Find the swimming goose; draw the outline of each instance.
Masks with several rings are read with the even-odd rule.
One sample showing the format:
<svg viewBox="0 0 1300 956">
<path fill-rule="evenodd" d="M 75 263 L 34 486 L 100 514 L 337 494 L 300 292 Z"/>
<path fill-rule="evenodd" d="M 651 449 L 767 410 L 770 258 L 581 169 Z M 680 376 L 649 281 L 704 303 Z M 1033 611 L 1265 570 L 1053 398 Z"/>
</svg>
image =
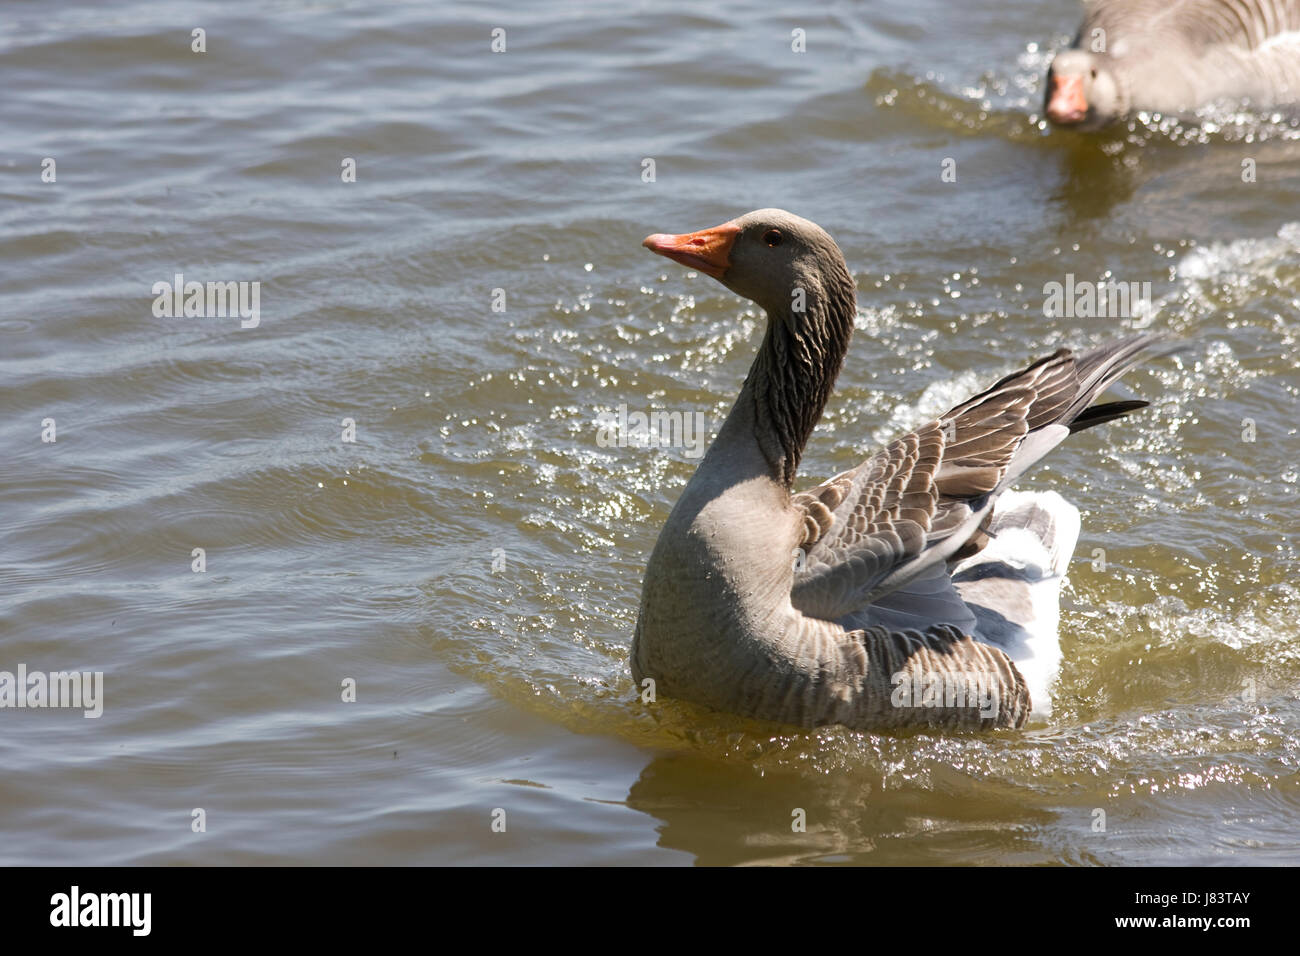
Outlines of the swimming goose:
<svg viewBox="0 0 1300 956">
<path fill-rule="evenodd" d="M 837 243 L 816 224 L 779 209 L 763 209 L 702 232 L 646 237 L 646 248 L 705 274 L 767 310 L 766 333 L 736 402 L 666 521 L 648 562 L 631 655 L 631 671 L 639 689 L 753 717 L 807 726 L 837 723 L 856 728 L 923 726 L 952 728 L 1021 727 L 1033 713 L 1046 716 L 1060 653 L 1056 630 L 1060 584 L 1079 532 L 1078 512 L 1054 493 L 1015 493 L 1007 488 L 1068 435 L 1145 406 L 1140 400 L 1091 405 L 1092 400 L 1141 358 L 1157 337 L 1140 335 L 1080 353 L 1061 348 L 892 443 L 856 467 L 804 492 L 792 493 L 800 458 L 832 390 L 848 347 L 857 311 L 854 283 Z"/>
<path fill-rule="evenodd" d="M 1085 17 L 1071 48 L 1057 54 L 1048 71 L 1044 112 L 1054 124 L 1092 130 L 1139 109 L 1170 114 L 1186 113 L 1219 100 L 1248 100 L 1258 109 L 1300 104 L 1300 0 L 1094 0 L 1085 3 Z"/>
</svg>

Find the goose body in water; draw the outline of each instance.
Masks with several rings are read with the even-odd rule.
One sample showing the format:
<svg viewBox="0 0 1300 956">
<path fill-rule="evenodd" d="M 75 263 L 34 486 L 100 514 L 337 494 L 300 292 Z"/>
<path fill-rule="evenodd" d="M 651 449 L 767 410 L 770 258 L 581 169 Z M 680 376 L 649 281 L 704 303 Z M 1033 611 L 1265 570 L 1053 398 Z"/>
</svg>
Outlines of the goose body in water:
<svg viewBox="0 0 1300 956">
<path fill-rule="evenodd" d="M 857 310 L 854 283 L 836 242 L 816 224 L 780 210 L 766 208 L 700 233 L 648 236 L 645 247 L 708 275 L 767 310 L 765 336 L 736 402 L 669 516 L 648 562 L 630 665 L 639 688 L 651 678 L 656 693 L 747 716 L 807 726 L 838 723 L 857 728 L 1022 726 L 1032 714 L 1046 716 L 1061 653 L 1057 633 L 1059 587 L 1079 531 L 1078 512 L 1054 493 L 1013 492 L 1007 488 L 1070 433 L 1108 421 L 1147 404 L 1133 400 L 1092 406 L 1092 400 L 1144 355 L 1156 337 L 1139 335 L 1081 353 L 1060 349 L 892 443 L 858 466 L 806 492 L 792 493 L 800 457 L 830 395 L 849 344 Z"/>
<path fill-rule="evenodd" d="M 1085 4 L 1085 17 L 1071 48 L 1057 54 L 1048 71 L 1045 115 L 1056 125 L 1093 130 L 1137 110 L 1179 115 L 1216 102 L 1248 100 L 1254 109 L 1300 105 L 1300 0 L 1092 0 Z"/>
</svg>

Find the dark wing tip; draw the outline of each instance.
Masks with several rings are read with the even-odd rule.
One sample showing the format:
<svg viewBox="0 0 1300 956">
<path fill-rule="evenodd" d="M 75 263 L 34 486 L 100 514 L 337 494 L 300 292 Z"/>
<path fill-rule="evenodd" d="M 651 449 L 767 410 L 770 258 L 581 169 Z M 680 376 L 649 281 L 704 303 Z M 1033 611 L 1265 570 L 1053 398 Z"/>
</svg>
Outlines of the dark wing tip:
<svg viewBox="0 0 1300 956">
<path fill-rule="evenodd" d="M 1120 418 L 1132 412 L 1149 406 L 1149 402 L 1138 400 L 1128 400 L 1104 403 L 1087 407 L 1067 425 L 1071 434 Z"/>
</svg>

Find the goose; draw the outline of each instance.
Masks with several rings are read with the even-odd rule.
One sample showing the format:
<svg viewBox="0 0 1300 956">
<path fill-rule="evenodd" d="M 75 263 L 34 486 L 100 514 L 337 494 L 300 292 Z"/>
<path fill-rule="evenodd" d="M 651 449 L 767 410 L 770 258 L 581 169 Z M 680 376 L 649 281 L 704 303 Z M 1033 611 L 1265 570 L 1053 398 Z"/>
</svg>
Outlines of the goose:
<svg viewBox="0 0 1300 956">
<path fill-rule="evenodd" d="M 1051 123 L 1091 131 L 1137 110 L 1181 115 L 1220 100 L 1249 100 L 1254 108 L 1265 109 L 1300 104 L 1300 0 L 1091 0 L 1085 3 L 1085 16 L 1071 47 L 1056 54 L 1047 74 L 1045 112 Z"/>
<path fill-rule="evenodd" d="M 1122 373 L 1149 355 L 1160 335 L 1137 334 L 1083 352 L 1059 349 L 894 441 L 858 465 L 804 492 L 793 488 L 804 448 L 825 407 L 848 349 L 856 312 L 855 284 L 836 242 L 819 225 L 780 209 L 761 209 L 702 232 L 648 235 L 644 247 L 717 280 L 768 313 L 764 337 L 734 405 L 663 525 L 648 561 L 631 651 L 631 673 L 641 693 L 693 701 L 715 710 L 805 727 L 839 723 L 857 729 L 916 727 L 956 729 L 1017 728 L 1050 714 L 1050 688 L 1060 664 L 1059 589 L 1079 533 L 1079 512 L 1054 492 L 1016 492 L 1009 487 L 1069 434 L 1124 416 L 1148 403 L 1133 400 L 1091 404 Z"/>
</svg>

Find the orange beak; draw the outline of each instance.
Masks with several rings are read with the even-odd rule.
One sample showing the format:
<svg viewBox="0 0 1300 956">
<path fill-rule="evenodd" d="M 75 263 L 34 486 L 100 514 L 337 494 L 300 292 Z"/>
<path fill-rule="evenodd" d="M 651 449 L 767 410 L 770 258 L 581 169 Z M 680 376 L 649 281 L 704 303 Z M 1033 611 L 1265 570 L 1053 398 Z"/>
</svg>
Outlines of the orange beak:
<svg viewBox="0 0 1300 956">
<path fill-rule="evenodd" d="M 1088 104 L 1084 93 L 1083 78 L 1079 76 L 1068 76 L 1062 77 L 1052 76 L 1050 94 L 1046 108 L 1046 114 L 1052 122 L 1063 125 L 1073 125 L 1081 122 L 1086 118 L 1088 111 Z"/>
<path fill-rule="evenodd" d="M 720 280 L 730 266 L 729 256 L 734 243 L 741 230 L 732 221 L 713 228 L 681 235 L 659 234 L 649 235 L 641 244 L 654 252 Z"/>
</svg>

